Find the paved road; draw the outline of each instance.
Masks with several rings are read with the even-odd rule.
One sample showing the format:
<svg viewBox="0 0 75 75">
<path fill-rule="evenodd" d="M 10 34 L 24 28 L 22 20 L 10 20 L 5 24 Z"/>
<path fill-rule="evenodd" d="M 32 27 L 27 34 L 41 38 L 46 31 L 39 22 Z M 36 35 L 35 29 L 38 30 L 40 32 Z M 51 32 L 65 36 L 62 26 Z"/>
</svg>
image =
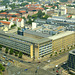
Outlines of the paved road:
<svg viewBox="0 0 75 75">
<path fill-rule="evenodd" d="M 27 69 L 25 68 L 21 69 L 20 67 L 18 70 L 18 68 L 14 66 L 15 67 L 12 66 L 8 67 L 8 71 L 9 75 L 14 75 L 12 74 L 16 75 L 14 74 L 18 75 L 18 72 L 20 71 L 22 73 L 20 74 L 19 75 L 25 75 L 25 72 L 27 74 L 26 75 L 42 75 L 46 74 L 47 75 L 51 74 L 49 75 L 55 75 L 55 73 L 54 73 L 50 70 L 48 71 L 44 70 L 39 67 L 39 69 L 37 69 L 38 62 L 37 64 L 34 64 L 34 62 L 30 63 L 29 63 L 25 61 L 21 62 L 24 63 L 26 65 L 30 65 L 32 67 L 27 68 L 29 70 L 26 72 L 24 70 L 25 69 Z M 16 58 L 11 55 L 7 55 L 7 58 L 10 58 L 15 60 L 19 62 L 20 62 L 21 59 L 20 58 Z M 0 51 L 0 55 L 4 56 L 2 55 L 6 54 Z M 37 73 L 34 72 L 37 70 Z M 14 70 L 15 73 L 13 73 Z"/>
<path fill-rule="evenodd" d="M 40 62 L 42 63 L 33 62 L 29 63 L 25 61 L 21 62 L 25 65 L 27 65 L 32 66 L 27 69 L 29 70 L 25 72 L 23 68 L 21 71 L 22 72 L 21 75 L 25 75 L 26 72 L 26 75 L 46 75 L 44 74 L 49 75 L 56 75 L 56 71 L 55 73 L 52 68 L 48 67 L 49 68 L 45 70 L 42 68 L 46 66 L 49 65 L 47 66 L 53 65 L 55 64 L 50 64 L 54 62 L 56 64 L 58 63 L 54 61 L 58 61 L 60 58 L 62 62 L 63 62 L 63 59 L 61 59 L 62 57 L 65 58 L 63 57 L 68 56 L 68 52 L 66 52 L 61 54 L 60 55 L 55 57 L 49 58 L 48 59 L 44 61 L 44 59 Z M 9 55 L 7 53 L 7 57 L 8 57 L 12 59 L 18 61 L 16 62 L 20 62 L 21 59 L 22 61 L 22 59 L 14 57 L 15 56 Z M 0 51 L 0 54 L 2 55 L 6 54 L 4 53 Z M 49 63 L 46 61 L 48 60 L 52 61 Z M 37 69 L 37 66 L 39 66 L 39 70 L 38 70 Z M 38 72 L 36 73 L 35 74 L 36 69 Z M 17 73 L 16 75 L 18 75 Z M 21 69 L 21 68 L 20 67 L 20 69 Z M 17 72 L 18 72 L 18 71 L 17 70 Z M 19 73 L 19 75 L 20 75 L 20 74 Z"/>
</svg>

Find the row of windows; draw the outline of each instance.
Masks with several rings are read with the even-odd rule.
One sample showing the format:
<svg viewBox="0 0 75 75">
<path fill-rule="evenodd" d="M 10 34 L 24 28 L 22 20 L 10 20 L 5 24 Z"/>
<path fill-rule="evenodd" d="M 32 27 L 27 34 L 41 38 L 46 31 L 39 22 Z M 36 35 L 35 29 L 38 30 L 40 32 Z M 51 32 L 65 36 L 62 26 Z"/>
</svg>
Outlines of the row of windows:
<svg viewBox="0 0 75 75">
<path fill-rule="evenodd" d="M 39 56 L 42 56 L 48 54 L 52 51 L 52 44 L 45 44 L 47 45 L 40 46 L 39 51 Z"/>
<path fill-rule="evenodd" d="M 0 43 L 5 44 L 3 45 L 10 46 L 12 48 L 18 49 L 24 51 L 26 52 L 24 53 L 30 53 L 30 46 L 28 46 L 25 44 L 14 42 L 14 41 L 3 38 L 0 38 Z"/>
<path fill-rule="evenodd" d="M 51 45 L 53 44 L 46 44 L 48 45 L 39 46 L 42 47 L 53 46 Z"/>
</svg>

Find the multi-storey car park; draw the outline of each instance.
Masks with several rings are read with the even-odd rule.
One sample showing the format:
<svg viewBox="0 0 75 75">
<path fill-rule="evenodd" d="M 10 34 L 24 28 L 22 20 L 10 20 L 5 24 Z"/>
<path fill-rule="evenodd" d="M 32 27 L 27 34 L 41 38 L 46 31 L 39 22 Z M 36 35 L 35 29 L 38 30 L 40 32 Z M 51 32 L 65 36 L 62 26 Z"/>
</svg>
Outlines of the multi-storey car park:
<svg viewBox="0 0 75 75">
<path fill-rule="evenodd" d="M 40 57 L 45 56 L 49 54 L 50 54 L 54 53 L 53 54 L 57 51 L 58 53 L 61 49 L 63 52 L 64 48 L 65 50 L 71 47 L 71 46 L 75 46 L 75 35 L 74 31 L 69 31 L 63 32 L 59 34 L 52 36 L 36 32 L 28 30 L 26 30 L 23 32 L 23 36 L 15 34 L 6 33 L 2 31 L 0 31 L 0 44 L 10 48 L 14 48 L 12 49 L 17 50 L 23 52 L 25 54 L 30 55 L 31 59 L 32 58 L 38 59 Z"/>
</svg>

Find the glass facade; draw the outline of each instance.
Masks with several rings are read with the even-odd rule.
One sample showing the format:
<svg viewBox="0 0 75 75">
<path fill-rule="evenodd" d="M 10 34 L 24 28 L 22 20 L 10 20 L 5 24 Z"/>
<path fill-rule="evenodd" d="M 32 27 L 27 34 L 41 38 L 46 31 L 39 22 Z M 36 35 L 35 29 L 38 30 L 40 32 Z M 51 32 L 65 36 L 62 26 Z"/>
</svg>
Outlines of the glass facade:
<svg viewBox="0 0 75 75">
<path fill-rule="evenodd" d="M 10 48 L 12 48 L 23 52 L 27 54 L 30 54 L 30 45 L 25 44 L 25 42 L 20 40 L 13 39 L 9 39 L 12 37 L 6 38 L 4 38 L 0 36 L 0 44 L 1 44 Z"/>
<path fill-rule="evenodd" d="M 75 54 L 70 54 L 69 52 L 68 64 L 68 66 L 69 68 L 74 70 L 75 72 Z"/>
</svg>

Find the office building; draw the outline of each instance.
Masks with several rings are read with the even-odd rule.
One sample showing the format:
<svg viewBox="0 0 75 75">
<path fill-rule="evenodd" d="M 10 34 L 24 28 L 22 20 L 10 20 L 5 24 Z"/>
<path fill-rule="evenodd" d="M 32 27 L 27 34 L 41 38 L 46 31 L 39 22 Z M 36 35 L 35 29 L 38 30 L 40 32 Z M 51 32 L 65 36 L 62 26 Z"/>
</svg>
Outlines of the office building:
<svg viewBox="0 0 75 75">
<path fill-rule="evenodd" d="M 70 47 L 75 45 L 75 38 L 74 40 L 75 36 L 75 33 L 73 31 L 69 31 L 65 32 L 52 36 L 45 34 L 41 34 L 43 33 L 35 32 L 30 30 L 26 30 L 23 32 L 23 36 L 22 36 L 15 34 L 10 34 L 9 32 L 9 34 L 2 31 L 0 31 L 0 44 L 6 46 L 10 48 L 14 48 L 12 49 L 17 50 L 23 52 L 25 54 L 30 55 L 31 58 L 33 58 L 37 59 L 41 57 L 45 56 L 49 54 L 49 56 L 52 52 L 54 55 L 55 51 L 59 52 L 61 50 L 65 49 L 66 51 L 67 48 L 71 48 Z"/>
<path fill-rule="evenodd" d="M 75 50 L 70 50 L 72 51 L 69 51 L 68 63 L 68 67 L 71 72 L 75 71 Z M 75 74 L 75 73 L 74 72 L 74 74 Z"/>
<path fill-rule="evenodd" d="M 50 54 L 52 50 L 52 40 L 51 40 L 45 37 L 48 35 L 45 35 L 38 33 L 36 35 L 35 31 L 32 35 L 31 33 L 33 33 L 31 31 L 27 31 L 27 33 L 23 34 L 26 36 L 22 36 L 14 34 L 9 34 L 2 31 L 0 31 L 0 44 L 10 48 L 14 48 L 12 49 L 17 50 L 23 52 L 25 54 L 30 55 L 31 58 L 33 58 L 33 57 L 37 59 L 38 58 L 42 56 L 45 56 L 46 54 Z"/>
</svg>

